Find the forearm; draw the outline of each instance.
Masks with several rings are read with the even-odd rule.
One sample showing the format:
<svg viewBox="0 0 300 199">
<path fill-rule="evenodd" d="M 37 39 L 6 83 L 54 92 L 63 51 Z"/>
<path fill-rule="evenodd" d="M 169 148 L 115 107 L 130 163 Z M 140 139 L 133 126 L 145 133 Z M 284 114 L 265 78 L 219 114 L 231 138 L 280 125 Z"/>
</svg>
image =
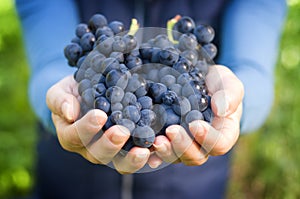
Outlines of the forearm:
<svg viewBox="0 0 300 199">
<path fill-rule="evenodd" d="M 17 0 L 16 5 L 22 27 L 25 46 L 30 67 L 31 67 L 31 78 L 29 88 L 30 102 L 35 112 L 46 127 L 51 127 L 52 125 L 50 114 L 45 102 L 46 92 L 56 82 L 66 76 L 74 72 L 71 68 L 66 67 L 67 62 L 66 61 L 63 54 L 63 47 L 71 40 L 70 35 L 74 35 L 73 31 L 75 26 L 78 22 L 78 18 L 75 3 L 71 0 L 66 0 L 62 1 L 58 0 L 47 1 L 37 0 L 28 1 L 22 0 Z"/>
<path fill-rule="evenodd" d="M 219 63 L 223 64 L 229 67 L 239 78 L 243 82 L 245 90 L 244 105 L 244 109 L 241 124 L 241 132 L 248 132 L 253 131 L 261 126 L 270 112 L 273 100 L 273 71 L 276 64 L 278 50 L 282 27 L 285 19 L 286 11 L 285 1 L 281 0 L 276 1 L 262 0 L 253 0 L 249 1 L 239 0 L 233 0 L 231 4 L 226 11 L 223 21 L 223 29 Z"/>
</svg>

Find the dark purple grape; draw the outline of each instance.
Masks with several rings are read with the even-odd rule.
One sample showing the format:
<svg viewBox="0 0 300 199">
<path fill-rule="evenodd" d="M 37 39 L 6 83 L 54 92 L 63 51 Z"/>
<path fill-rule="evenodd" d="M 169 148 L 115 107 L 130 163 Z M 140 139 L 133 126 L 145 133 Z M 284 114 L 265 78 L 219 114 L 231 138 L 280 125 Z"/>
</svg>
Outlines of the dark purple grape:
<svg viewBox="0 0 300 199">
<path fill-rule="evenodd" d="M 214 59 L 217 54 L 217 48 L 214 44 L 210 43 L 208 44 L 207 44 L 203 46 L 202 47 L 207 54 L 210 60 Z"/>
<path fill-rule="evenodd" d="M 105 112 L 105 113 L 109 113 L 110 109 L 110 104 L 108 100 L 104 97 L 100 96 L 102 97 L 97 97 L 94 102 L 94 108 L 99 109 Z"/>
<path fill-rule="evenodd" d="M 110 118 L 113 123 L 116 124 L 118 120 L 122 119 L 123 117 L 122 116 L 122 112 L 120 111 L 114 111 L 111 113 L 111 117 Z"/>
<path fill-rule="evenodd" d="M 163 92 L 162 101 L 165 105 L 167 105 L 171 106 L 175 101 L 177 97 L 177 94 L 173 91 L 169 90 L 164 93 Z"/>
<path fill-rule="evenodd" d="M 90 19 L 88 23 L 89 28 L 94 32 L 99 28 L 107 25 L 107 21 L 106 17 L 100 14 L 96 14 L 94 15 L 90 18 Z"/>
<path fill-rule="evenodd" d="M 72 43 L 68 45 L 64 48 L 64 54 L 65 56 L 68 60 L 69 65 L 72 66 L 76 66 L 76 64 L 78 60 L 81 56 L 83 52 L 83 51 L 80 45 L 76 43 Z"/>
<path fill-rule="evenodd" d="M 141 114 L 137 107 L 133 105 L 128 105 L 130 106 L 126 106 L 123 110 L 123 118 L 128 119 L 134 122 L 135 123 L 137 123 L 141 117 Z"/>
<path fill-rule="evenodd" d="M 153 105 L 153 103 L 152 98 L 151 98 L 148 96 L 144 96 L 137 99 L 137 101 L 142 105 L 142 109 L 152 109 Z"/>
<path fill-rule="evenodd" d="M 114 21 L 110 22 L 108 26 L 110 27 L 110 29 L 115 33 L 113 34 L 118 34 L 125 31 L 125 28 L 123 23 L 119 21 Z"/>
<path fill-rule="evenodd" d="M 136 40 L 135 36 L 126 34 L 126 35 L 123 36 L 123 41 L 125 42 L 126 48 L 126 53 L 128 53 L 136 48 L 137 44 L 137 40 Z"/>
<path fill-rule="evenodd" d="M 179 53 L 173 48 L 167 48 L 165 49 L 160 51 L 159 54 L 159 59 L 160 63 L 166 65 L 171 66 L 177 62 L 179 58 Z"/>
<path fill-rule="evenodd" d="M 201 112 L 197 110 L 192 110 L 186 115 L 185 120 L 185 122 L 188 124 L 196 120 L 203 120 L 204 117 L 203 116 Z"/>
<path fill-rule="evenodd" d="M 121 102 L 124 96 L 124 92 L 123 89 L 117 86 L 111 86 L 113 87 L 109 87 L 106 91 L 106 95 L 105 95 L 108 100 L 109 100 L 111 104 L 115 104 L 116 103 Z"/>
<path fill-rule="evenodd" d="M 82 36 L 80 40 L 80 44 L 83 50 L 83 51 L 88 52 L 86 51 L 91 51 L 93 48 L 94 44 L 96 40 L 96 39 L 93 33 L 89 32 L 86 33 Z"/>
<path fill-rule="evenodd" d="M 98 28 L 95 33 L 95 37 L 97 38 L 101 38 L 99 37 L 103 36 L 100 40 L 100 41 L 104 39 L 105 38 L 104 36 L 108 37 L 112 37 L 114 36 L 114 32 L 107 26 L 103 26 L 103 27 Z"/>
<path fill-rule="evenodd" d="M 121 119 L 116 121 L 116 124 L 119 125 L 126 127 L 130 132 L 134 132 L 133 131 L 135 128 L 135 123 L 132 121 L 128 119 L 124 118 Z"/>
<path fill-rule="evenodd" d="M 155 134 L 153 130 L 153 129 L 148 126 L 138 126 L 133 130 L 132 135 L 134 144 L 141 147 L 146 148 L 151 147 L 154 142 L 155 138 Z"/>
<path fill-rule="evenodd" d="M 199 43 L 210 43 L 214 38 L 215 34 L 214 30 L 211 26 L 207 25 L 202 24 L 204 25 L 199 25 L 195 28 L 193 32 L 197 39 Z"/>
<path fill-rule="evenodd" d="M 85 33 L 90 32 L 90 29 L 89 29 L 87 24 L 81 23 L 79 24 L 78 24 L 76 28 L 75 33 L 77 37 L 81 38 Z"/>
<path fill-rule="evenodd" d="M 161 101 L 163 94 L 167 91 L 167 87 L 163 84 L 159 83 L 153 83 L 150 87 L 148 92 L 150 97 L 152 97 L 152 98 L 155 104 L 156 103 L 161 103 Z"/>
<path fill-rule="evenodd" d="M 147 109 L 143 109 L 141 112 L 141 117 L 138 123 L 141 126 L 151 126 L 154 122 L 156 118 L 156 116 L 155 112 L 151 111 L 153 110 Z"/>
<path fill-rule="evenodd" d="M 192 18 L 187 16 L 184 16 L 179 19 L 179 20 L 176 24 L 177 30 L 182 33 L 189 33 L 193 31 L 195 27 L 195 23 L 193 19 Z"/>
<path fill-rule="evenodd" d="M 95 98 L 102 96 L 105 96 L 106 92 L 106 88 L 104 84 L 103 83 L 99 83 L 93 86 L 95 95 Z"/>
</svg>

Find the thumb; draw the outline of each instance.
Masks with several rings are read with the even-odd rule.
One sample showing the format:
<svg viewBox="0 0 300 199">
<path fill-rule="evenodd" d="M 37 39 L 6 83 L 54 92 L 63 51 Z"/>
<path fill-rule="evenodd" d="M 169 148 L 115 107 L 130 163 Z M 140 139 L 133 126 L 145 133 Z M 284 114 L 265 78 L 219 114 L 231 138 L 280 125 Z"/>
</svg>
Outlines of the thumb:
<svg viewBox="0 0 300 199">
<path fill-rule="evenodd" d="M 208 89 L 212 96 L 211 100 L 211 104 L 213 111 L 217 116 L 224 117 L 236 111 L 243 98 L 244 94 L 244 90 L 243 85 L 239 79 L 235 75 L 231 70 L 224 66 L 218 65 L 214 65 L 216 66 L 211 66 L 208 74 L 206 78 L 206 82 Z"/>
<path fill-rule="evenodd" d="M 80 105 L 78 99 L 76 98 L 74 90 L 78 89 L 77 88 L 77 84 L 75 80 L 74 80 L 72 76 L 68 76 L 60 81 L 54 85 L 47 91 L 46 100 L 47 105 L 50 110 L 55 114 L 65 118 L 68 122 L 72 122 L 76 120 L 79 114 L 80 110 Z"/>
</svg>

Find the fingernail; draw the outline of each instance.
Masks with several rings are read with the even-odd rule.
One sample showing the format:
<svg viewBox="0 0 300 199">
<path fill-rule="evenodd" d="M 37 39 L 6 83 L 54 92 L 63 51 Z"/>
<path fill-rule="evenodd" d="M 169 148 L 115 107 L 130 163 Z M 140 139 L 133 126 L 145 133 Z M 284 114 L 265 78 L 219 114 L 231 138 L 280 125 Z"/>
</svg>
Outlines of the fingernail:
<svg viewBox="0 0 300 199">
<path fill-rule="evenodd" d="M 99 126 L 103 126 L 105 123 L 107 119 L 107 118 L 106 114 L 100 113 L 102 112 L 95 111 L 93 115 L 92 116 L 92 120 L 91 122 L 95 125 Z"/>
<path fill-rule="evenodd" d="M 194 137 L 197 133 L 198 136 L 202 136 L 204 133 L 204 129 L 200 121 L 194 121 L 190 123 L 189 124 L 189 128 L 191 132 L 193 135 Z"/>
<path fill-rule="evenodd" d="M 114 132 L 113 133 L 111 139 L 112 142 L 116 145 L 118 145 L 124 143 L 125 141 L 128 137 L 129 133 L 127 129 L 122 129 L 122 130 Z"/>
<path fill-rule="evenodd" d="M 153 161 L 148 165 L 153 169 L 154 169 L 161 165 L 162 162 L 157 160 L 158 161 Z"/>
<path fill-rule="evenodd" d="M 67 102 L 64 102 L 62 105 L 62 112 L 63 114 L 67 120 L 71 120 L 73 119 L 72 114 L 71 110 L 72 111 L 71 105 Z"/>
<path fill-rule="evenodd" d="M 145 154 L 141 153 L 142 154 L 136 154 L 136 155 L 133 160 L 135 163 L 138 163 L 144 160 L 145 160 L 145 159 L 148 155 L 149 154 Z"/>
<path fill-rule="evenodd" d="M 217 109 L 217 115 L 221 117 L 225 117 L 227 112 L 229 108 L 229 101 L 226 96 L 225 97 L 221 99 L 222 98 L 217 98 L 215 101 L 215 102 Z"/>
<path fill-rule="evenodd" d="M 169 127 L 166 129 L 168 137 L 170 138 L 172 142 L 176 144 L 181 142 L 182 141 L 182 137 L 180 132 L 179 131 L 177 127 L 169 126 L 171 127 Z"/>
</svg>

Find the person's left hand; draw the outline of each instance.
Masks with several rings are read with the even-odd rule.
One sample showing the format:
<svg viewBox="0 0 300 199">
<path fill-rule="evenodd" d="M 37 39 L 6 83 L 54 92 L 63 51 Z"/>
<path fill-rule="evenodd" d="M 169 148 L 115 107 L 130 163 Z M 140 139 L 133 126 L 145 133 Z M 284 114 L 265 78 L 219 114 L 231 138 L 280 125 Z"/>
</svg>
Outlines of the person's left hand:
<svg viewBox="0 0 300 199">
<path fill-rule="evenodd" d="M 242 113 L 242 103 L 244 92 L 243 84 L 241 82 L 227 67 L 219 65 L 210 66 L 206 79 L 206 84 L 211 97 L 211 105 L 214 115 L 214 117 L 211 125 L 204 121 L 200 120 L 194 121 L 189 124 L 189 129 L 194 138 L 194 139 L 188 134 L 182 126 L 178 125 L 172 125 L 166 129 L 166 136 L 157 136 L 154 143 L 154 147 L 155 154 L 149 158 L 148 163 L 151 167 L 158 167 L 163 161 L 173 163 L 183 162 L 186 165 L 201 165 L 207 161 L 209 155 L 216 156 L 225 154 L 233 147 L 239 137 L 240 129 L 240 121 Z"/>
</svg>

